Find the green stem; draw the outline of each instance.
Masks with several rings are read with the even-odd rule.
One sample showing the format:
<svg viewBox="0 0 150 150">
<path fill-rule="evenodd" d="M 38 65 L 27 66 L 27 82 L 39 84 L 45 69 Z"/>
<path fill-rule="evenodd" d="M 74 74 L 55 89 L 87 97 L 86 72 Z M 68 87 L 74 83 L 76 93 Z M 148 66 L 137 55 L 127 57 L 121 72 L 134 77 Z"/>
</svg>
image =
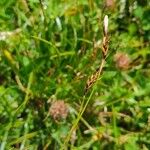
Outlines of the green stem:
<svg viewBox="0 0 150 150">
<path fill-rule="evenodd" d="M 75 130 L 80 120 L 81 119 L 84 112 L 88 104 L 89 103 L 94 92 L 94 87 L 89 97 L 84 106 L 84 107 L 82 105 L 84 104 L 85 96 L 83 99 L 83 103 L 81 104 L 81 108 L 83 107 L 83 109 L 81 109 L 81 112 L 79 114 L 76 120 L 75 121 L 75 122 L 72 127 L 70 131 L 67 136 L 62 149 L 66 149 L 71 136 L 73 131 Z"/>
<path fill-rule="evenodd" d="M 17 114 L 17 113 L 20 109 L 26 107 L 24 106 L 28 103 L 29 99 L 30 96 L 29 96 L 31 92 L 30 91 L 31 85 L 33 81 L 33 72 L 31 72 L 29 76 L 29 79 L 26 91 L 26 94 L 23 102 L 17 109 L 15 113 Z"/>
</svg>

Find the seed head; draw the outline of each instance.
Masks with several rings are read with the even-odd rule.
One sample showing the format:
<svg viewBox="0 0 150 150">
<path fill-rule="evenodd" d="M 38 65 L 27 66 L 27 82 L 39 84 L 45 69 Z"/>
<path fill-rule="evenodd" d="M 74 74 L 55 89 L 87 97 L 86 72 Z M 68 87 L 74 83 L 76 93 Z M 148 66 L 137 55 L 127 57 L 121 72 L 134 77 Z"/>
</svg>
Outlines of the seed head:
<svg viewBox="0 0 150 150">
<path fill-rule="evenodd" d="M 55 121 L 63 119 L 67 119 L 66 118 L 68 114 L 68 109 L 67 104 L 65 104 L 63 100 L 58 100 L 54 102 L 53 102 L 50 108 L 49 112 L 51 116 Z"/>
<path fill-rule="evenodd" d="M 129 56 L 125 53 L 119 52 L 115 54 L 114 58 L 115 64 L 116 62 L 116 67 L 120 69 L 124 69 L 122 70 L 127 69 L 129 68 L 130 61 Z"/>
<path fill-rule="evenodd" d="M 113 0 L 105 0 L 105 3 L 106 7 L 111 8 L 109 9 L 113 9 L 115 5 L 115 1 Z"/>
</svg>

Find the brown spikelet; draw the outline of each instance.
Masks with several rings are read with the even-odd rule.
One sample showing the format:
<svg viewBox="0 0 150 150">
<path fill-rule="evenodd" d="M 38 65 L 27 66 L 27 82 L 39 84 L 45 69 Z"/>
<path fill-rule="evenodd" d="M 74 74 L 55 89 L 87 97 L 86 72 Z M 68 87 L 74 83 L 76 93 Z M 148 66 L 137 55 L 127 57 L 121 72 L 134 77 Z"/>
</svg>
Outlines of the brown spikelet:
<svg viewBox="0 0 150 150">
<path fill-rule="evenodd" d="M 101 63 L 97 71 L 91 75 L 88 79 L 86 83 L 86 88 L 85 86 L 84 94 L 88 93 L 87 92 L 98 79 L 100 75 L 102 72 L 103 67 L 105 62 L 105 59 L 102 59 Z"/>
<path fill-rule="evenodd" d="M 100 75 L 102 72 L 105 62 L 106 57 L 108 52 L 108 41 L 109 43 L 108 38 L 108 18 L 107 14 L 104 18 L 104 31 L 103 29 L 104 35 L 102 45 L 102 54 L 103 58 L 102 59 L 99 67 L 98 70 L 89 77 L 86 83 L 84 94 L 88 93 L 87 92 L 98 79 Z"/>
<path fill-rule="evenodd" d="M 86 93 L 89 88 L 96 82 L 100 74 L 99 70 L 97 71 L 89 77 L 86 83 L 85 92 Z"/>
<path fill-rule="evenodd" d="M 106 58 L 108 51 L 108 43 L 109 41 L 107 36 L 103 38 L 102 49 L 103 58 Z"/>
</svg>

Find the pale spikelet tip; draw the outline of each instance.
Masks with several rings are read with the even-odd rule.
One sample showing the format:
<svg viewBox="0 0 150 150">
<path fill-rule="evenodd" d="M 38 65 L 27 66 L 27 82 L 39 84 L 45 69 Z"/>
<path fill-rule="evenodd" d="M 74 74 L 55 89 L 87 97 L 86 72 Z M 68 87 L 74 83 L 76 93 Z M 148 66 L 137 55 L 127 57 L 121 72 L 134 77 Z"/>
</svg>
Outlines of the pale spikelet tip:
<svg viewBox="0 0 150 150">
<path fill-rule="evenodd" d="M 108 31 L 108 17 L 109 16 L 105 15 L 104 20 L 104 34 L 107 35 Z"/>
</svg>

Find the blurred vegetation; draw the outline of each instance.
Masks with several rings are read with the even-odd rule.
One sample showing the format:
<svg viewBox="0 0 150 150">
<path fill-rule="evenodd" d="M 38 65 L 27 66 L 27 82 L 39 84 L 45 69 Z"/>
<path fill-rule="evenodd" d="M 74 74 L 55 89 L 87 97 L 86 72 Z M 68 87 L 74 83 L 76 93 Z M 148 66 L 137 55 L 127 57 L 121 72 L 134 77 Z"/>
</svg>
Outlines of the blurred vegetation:
<svg viewBox="0 0 150 150">
<path fill-rule="evenodd" d="M 110 150 L 114 149 L 135 150 L 146 150 L 150 149 L 150 51 L 150 2 L 146 0 L 65 0 L 0 0 L 0 104 L 0 149 L 19 150 L 34 150 L 38 149 L 48 150 L 70 149 L 77 150 L 89 149 L 96 150 Z M 84 97 L 84 90 L 87 79 L 99 66 L 102 57 L 100 47 L 103 35 L 103 19 L 106 14 L 109 18 L 109 52 L 103 72 L 96 84 L 90 90 Z M 82 106 L 83 99 L 89 102 L 75 129 L 72 133 L 67 144 L 64 144 L 73 124 L 74 124 Z M 59 106 L 50 106 L 57 101 Z M 58 113 L 57 109 L 61 110 L 59 116 L 55 113 Z M 56 118 L 60 117 L 63 113 L 62 119 L 57 120 Z M 64 101 L 67 106 L 64 107 Z"/>
</svg>

